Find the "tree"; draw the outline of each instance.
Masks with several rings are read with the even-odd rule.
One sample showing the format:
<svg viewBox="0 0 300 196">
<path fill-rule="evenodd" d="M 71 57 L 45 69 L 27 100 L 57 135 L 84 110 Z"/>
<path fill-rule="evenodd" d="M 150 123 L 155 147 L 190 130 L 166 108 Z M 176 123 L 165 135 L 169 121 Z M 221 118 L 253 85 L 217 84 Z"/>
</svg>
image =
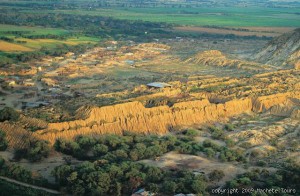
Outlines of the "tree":
<svg viewBox="0 0 300 196">
<path fill-rule="evenodd" d="M 164 173 L 162 170 L 156 167 L 149 167 L 146 174 L 147 180 L 147 181 L 156 182 L 160 182 L 158 181 L 162 180 Z"/>
<path fill-rule="evenodd" d="M 133 150 L 131 151 L 130 151 L 129 155 L 131 160 L 134 161 L 140 160 L 139 159 L 139 154 L 137 150 Z"/>
<path fill-rule="evenodd" d="M 42 158 L 44 158 L 48 157 L 50 150 L 49 142 L 44 140 L 33 140 L 35 141 L 30 141 L 29 148 L 26 153 L 25 158 L 26 158 L 31 161 L 34 162 L 42 160 Z"/>
<path fill-rule="evenodd" d="M 58 138 L 60 139 L 57 139 L 54 145 L 55 150 L 68 154 L 74 154 L 75 152 L 79 152 L 80 150 L 80 145 L 79 147 L 78 143 L 72 141 L 68 141 L 63 139 Z"/>
<path fill-rule="evenodd" d="M 96 144 L 93 148 L 93 152 L 95 156 L 100 156 L 105 155 L 108 151 L 108 147 L 106 145 L 102 144 Z"/>
<path fill-rule="evenodd" d="M 145 150 L 148 148 L 144 145 L 146 144 L 141 143 L 137 143 L 134 147 L 133 150 L 137 150 L 136 151 L 138 155 L 138 159 L 141 159 L 145 157 L 144 152 L 145 154 Z"/>
<path fill-rule="evenodd" d="M 154 193 L 154 194 L 159 192 L 159 186 L 157 184 L 151 183 L 147 183 L 146 185 L 148 190 L 152 193 Z"/>
<path fill-rule="evenodd" d="M 174 194 L 176 190 L 176 188 L 177 186 L 175 182 L 171 181 L 165 181 L 162 186 L 162 190 L 161 191 L 168 194 Z"/>
<path fill-rule="evenodd" d="M 251 180 L 247 177 L 243 177 L 239 179 L 239 182 L 244 185 L 248 185 L 251 184 Z"/>
<path fill-rule="evenodd" d="M 214 170 L 210 173 L 209 174 L 209 179 L 212 181 L 216 181 L 214 180 L 220 181 L 225 175 L 223 171 L 221 170 Z"/>
<path fill-rule="evenodd" d="M 108 190 L 109 191 L 111 180 L 108 174 L 100 171 L 96 171 L 98 172 L 93 172 L 88 175 L 92 177 L 89 178 L 93 180 L 91 181 L 87 181 L 87 183 L 93 183 L 91 191 L 92 195 L 103 195 L 103 196 L 107 195 Z"/>
<path fill-rule="evenodd" d="M 232 139 L 228 139 L 226 140 L 225 141 L 226 145 L 229 147 L 233 147 L 235 143 Z"/>
<path fill-rule="evenodd" d="M 197 176 L 196 176 L 194 180 L 192 181 L 191 188 L 194 190 L 192 191 L 198 194 L 201 193 L 204 193 L 206 188 L 206 183 L 203 177 L 204 176 L 199 175 Z"/>
<path fill-rule="evenodd" d="M 124 174 L 121 168 L 115 165 L 109 165 L 109 166 L 106 170 L 108 173 L 111 179 L 115 179 L 118 178 L 123 177 L 123 173 Z"/>
<path fill-rule="evenodd" d="M 153 157 L 162 155 L 162 151 L 159 145 L 156 145 L 148 147 L 145 151 L 144 156 L 148 158 L 155 158 Z"/>
<path fill-rule="evenodd" d="M 186 135 L 193 138 L 198 135 L 198 131 L 193 129 L 190 129 L 186 131 Z"/>
<path fill-rule="evenodd" d="M 126 151 L 121 149 L 117 150 L 112 153 L 117 157 L 117 159 L 121 160 L 125 160 L 128 156 Z"/>
<path fill-rule="evenodd" d="M 106 138 L 107 145 L 112 148 L 116 148 L 119 143 L 120 145 L 121 141 L 120 139 L 119 136 L 115 135 L 107 135 Z"/>
<path fill-rule="evenodd" d="M 72 170 L 71 166 L 67 165 L 62 165 L 57 167 L 50 173 L 55 177 L 56 182 L 60 182 L 58 183 L 62 185 L 62 186 L 67 185 L 67 176 L 70 176 L 71 172 L 72 174 Z"/>
<path fill-rule="evenodd" d="M 234 131 L 235 127 L 235 125 L 231 124 L 226 124 L 224 128 L 228 131 Z"/>
<path fill-rule="evenodd" d="M 0 130 L 0 151 L 3 151 L 7 149 L 8 145 L 8 143 L 5 136 L 6 136 L 6 133 L 4 131 Z"/>
<path fill-rule="evenodd" d="M 80 148 L 86 150 L 90 149 L 95 143 L 96 141 L 92 138 L 87 136 L 83 136 L 81 135 L 77 137 L 75 141 L 79 144 Z"/>
<path fill-rule="evenodd" d="M 208 158 L 212 158 L 215 154 L 215 151 L 211 148 L 207 148 L 204 150 Z"/>
</svg>

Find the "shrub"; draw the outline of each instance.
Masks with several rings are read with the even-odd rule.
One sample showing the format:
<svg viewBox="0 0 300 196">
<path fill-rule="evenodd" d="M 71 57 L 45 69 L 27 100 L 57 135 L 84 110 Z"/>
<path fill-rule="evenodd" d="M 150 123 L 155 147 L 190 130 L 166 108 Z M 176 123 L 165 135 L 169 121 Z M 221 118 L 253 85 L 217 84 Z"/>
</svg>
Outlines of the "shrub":
<svg viewBox="0 0 300 196">
<path fill-rule="evenodd" d="M 13 109 L 8 107 L 3 108 L 5 109 L 0 110 L 0 122 L 3 122 L 7 120 L 10 121 L 10 120 L 15 121 L 19 119 L 19 113 Z"/>
<path fill-rule="evenodd" d="M 32 162 L 35 162 L 40 161 L 44 158 L 48 157 L 50 150 L 49 142 L 44 140 L 33 140 L 29 142 L 29 146 L 27 148 L 17 149 L 15 151 L 14 155 L 14 159 L 19 160 L 23 158 L 27 159 Z"/>
<path fill-rule="evenodd" d="M 234 131 L 235 127 L 235 125 L 231 124 L 226 124 L 224 128 L 228 131 Z"/>
<path fill-rule="evenodd" d="M 219 129 L 219 128 L 212 126 L 210 127 L 209 128 L 210 133 L 211 131 L 211 135 L 213 139 L 224 139 L 225 136 L 224 131 Z"/>
<path fill-rule="evenodd" d="M 194 137 L 198 135 L 198 131 L 193 129 L 190 129 L 186 131 L 186 135 L 193 138 Z"/>
<path fill-rule="evenodd" d="M 225 176 L 224 172 L 221 170 L 214 170 L 210 173 L 209 174 L 209 180 L 214 181 L 216 180 L 219 181 Z"/>
<path fill-rule="evenodd" d="M 263 167 L 267 165 L 267 162 L 263 161 L 264 160 L 259 160 L 258 162 L 257 160 L 257 165 Z"/>
</svg>

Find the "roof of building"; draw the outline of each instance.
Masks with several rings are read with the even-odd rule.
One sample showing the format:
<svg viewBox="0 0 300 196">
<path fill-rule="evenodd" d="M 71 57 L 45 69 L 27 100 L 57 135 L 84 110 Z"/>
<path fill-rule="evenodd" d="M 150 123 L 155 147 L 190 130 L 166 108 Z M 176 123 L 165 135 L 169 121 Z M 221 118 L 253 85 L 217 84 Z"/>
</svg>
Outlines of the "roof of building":
<svg viewBox="0 0 300 196">
<path fill-rule="evenodd" d="M 166 83 L 158 82 L 155 82 L 147 84 L 147 86 L 152 87 L 160 88 L 171 87 L 172 85 Z"/>
</svg>

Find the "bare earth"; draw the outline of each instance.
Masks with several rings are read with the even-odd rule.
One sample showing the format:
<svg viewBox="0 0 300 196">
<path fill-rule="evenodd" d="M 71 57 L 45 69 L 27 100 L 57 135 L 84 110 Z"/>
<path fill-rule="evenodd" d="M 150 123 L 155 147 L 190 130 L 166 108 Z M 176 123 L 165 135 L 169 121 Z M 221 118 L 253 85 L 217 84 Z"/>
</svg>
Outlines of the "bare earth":
<svg viewBox="0 0 300 196">
<path fill-rule="evenodd" d="M 222 34 L 220 35 L 232 34 L 240 36 L 257 36 L 261 37 L 262 36 L 273 37 L 278 36 L 284 33 L 294 30 L 296 28 L 286 27 L 242 27 L 239 29 L 247 29 L 247 31 L 241 31 L 237 29 L 223 29 L 208 27 L 201 27 L 185 26 L 181 26 L 179 27 L 175 27 L 174 30 L 179 31 L 186 32 L 205 33 Z"/>
</svg>

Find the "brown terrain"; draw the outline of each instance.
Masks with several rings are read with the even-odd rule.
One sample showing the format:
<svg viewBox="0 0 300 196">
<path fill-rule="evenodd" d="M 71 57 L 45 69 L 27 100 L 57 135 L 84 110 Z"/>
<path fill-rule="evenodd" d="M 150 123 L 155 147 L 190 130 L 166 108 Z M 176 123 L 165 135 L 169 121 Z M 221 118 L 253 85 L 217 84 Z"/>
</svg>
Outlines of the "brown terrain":
<svg viewBox="0 0 300 196">
<path fill-rule="evenodd" d="M 172 134 L 187 128 L 194 128 L 202 131 L 209 125 L 222 126 L 227 123 L 235 124 L 236 130 L 226 133 L 226 137 L 236 142 L 236 147 L 244 149 L 246 157 L 254 151 L 262 157 L 269 155 L 288 158 L 300 157 L 299 150 L 292 153 L 285 151 L 291 148 L 299 149 L 300 113 L 300 91 L 299 48 L 292 46 L 291 50 L 281 49 L 282 44 L 274 41 L 285 39 L 279 37 L 269 43 L 261 40 L 246 40 L 243 45 L 240 40 L 219 40 L 214 43 L 208 39 L 199 40 L 179 38 L 160 40 L 150 43 L 135 43 L 131 41 L 117 42 L 108 42 L 102 47 L 98 47 L 78 56 L 70 52 L 64 56 L 55 58 L 47 57 L 40 61 L 30 62 L 26 68 L 13 64 L 10 69 L 1 68 L 0 73 L 6 77 L 1 80 L 1 107 L 10 106 L 20 110 L 21 118 L 16 122 L 1 122 L 0 128 L 6 132 L 10 150 L 27 145 L 29 140 L 35 138 L 47 140 L 52 144 L 59 138 L 72 139 L 79 135 L 88 135 L 97 136 L 108 133 L 121 134 L 125 131 L 159 135 Z M 200 171 L 223 167 L 229 168 L 225 179 L 232 179 L 235 175 L 244 171 L 239 165 L 218 163 L 201 156 L 186 156 L 182 158 L 172 153 L 163 156 L 158 162 L 144 160 L 150 164 L 158 164 L 162 167 L 170 167 L 175 164 L 177 168 L 185 166 L 184 160 L 191 160 L 190 168 Z M 168 82 L 172 87 L 162 88 L 151 88 L 146 85 L 151 82 Z M 273 51 L 285 60 L 279 65 L 273 63 Z M 282 35 L 292 41 L 296 32 Z M 261 52 L 253 60 L 253 51 L 262 48 Z M 263 44 L 268 44 L 265 48 L 276 48 L 276 50 L 263 49 Z M 211 137 L 204 134 L 198 141 Z M 231 50 L 225 50 L 227 45 Z M 200 161 L 203 165 L 195 163 Z"/>
<path fill-rule="evenodd" d="M 296 28 L 278 27 L 250 27 L 230 28 L 226 28 L 206 27 L 201 27 L 185 26 L 181 26 L 179 27 L 175 27 L 174 30 L 184 32 L 205 33 L 221 34 L 224 35 L 231 34 L 239 36 L 258 36 L 275 37 L 281 35 L 281 34 L 289 32 L 295 29 Z"/>
</svg>

